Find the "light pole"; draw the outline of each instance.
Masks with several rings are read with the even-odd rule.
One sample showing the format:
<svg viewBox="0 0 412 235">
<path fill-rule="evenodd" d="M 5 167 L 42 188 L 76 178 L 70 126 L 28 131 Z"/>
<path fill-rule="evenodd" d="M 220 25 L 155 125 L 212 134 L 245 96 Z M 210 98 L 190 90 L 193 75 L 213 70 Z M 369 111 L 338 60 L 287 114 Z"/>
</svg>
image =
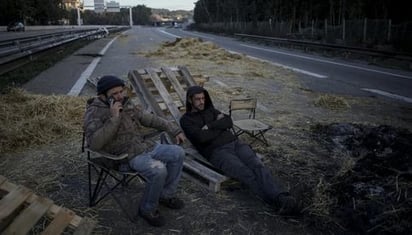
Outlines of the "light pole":
<svg viewBox="0 0 412 235">
<path fill-rule="evenodd" d="M 134 26 L 133 25 L 132 12 L 132 8 L 130 5 L 129 10 L 129 22 L 130 20 L 129 24 L 130 22 L 130 27 Z"/>
<path fill-rule="evenodd" d="M 81 20 L 80 13 L 80 9 L 81 8 L 77 7 L 77 25 L 80 26 L 81 26 Z"/>
</svg>

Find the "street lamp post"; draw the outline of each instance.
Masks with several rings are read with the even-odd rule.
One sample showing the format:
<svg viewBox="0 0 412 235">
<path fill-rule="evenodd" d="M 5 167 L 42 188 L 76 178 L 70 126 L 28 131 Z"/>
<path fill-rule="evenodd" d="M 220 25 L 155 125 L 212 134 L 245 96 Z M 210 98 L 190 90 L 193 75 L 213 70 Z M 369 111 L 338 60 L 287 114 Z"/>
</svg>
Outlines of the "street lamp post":
<svg viewBox="0 0 412 235">
<path fill-rule="evenodd" d="M 134 26 L 133 25 L 132 12 L 132 7 L 129 7 L 129 22 L 130 20 L 129 24 L 130 22 L 130 27 Z"/>
<path fill-rule="evenodd" d="M 77 7 L 77 25 L 80 26 L 81 26 L 80 10 L 80 9 L 81 8 Z"/>
</svg>

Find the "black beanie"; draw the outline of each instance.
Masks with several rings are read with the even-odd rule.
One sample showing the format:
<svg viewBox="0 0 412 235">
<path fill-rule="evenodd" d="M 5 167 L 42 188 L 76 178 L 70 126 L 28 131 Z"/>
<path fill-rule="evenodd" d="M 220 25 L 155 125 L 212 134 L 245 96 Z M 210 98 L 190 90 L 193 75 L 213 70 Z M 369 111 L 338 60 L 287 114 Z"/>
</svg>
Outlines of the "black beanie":
<svg viewBox="0 0 412 235">
<path fill-rule="evenodd" d="M 106 93 L 108 90 L 114 87 L 121 86 L 123 87 L 125 85 L 123 81 L 117 77 L 112 75 L 108 75 L 101 77 L 97 84 L 97 93 L 98 95 Z"/>
</svg>

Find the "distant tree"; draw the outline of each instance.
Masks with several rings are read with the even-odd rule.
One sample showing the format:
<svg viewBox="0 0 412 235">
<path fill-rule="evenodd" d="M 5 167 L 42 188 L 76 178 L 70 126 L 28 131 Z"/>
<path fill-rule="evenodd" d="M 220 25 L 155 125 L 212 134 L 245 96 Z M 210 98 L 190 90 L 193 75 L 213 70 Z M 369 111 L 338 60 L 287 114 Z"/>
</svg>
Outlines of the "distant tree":
<svg viewBox="0 0 412 235">
<path fill-rule="evenodd" d="M 14 21 L 22 21 L 28 24 L 44 24 L 55 23 L 64 16 L 65 12 L 63 7 L 62 0 L 1 0 L 0 7 L 0 24 L 4 25 Z"/>
<path fill-rule="evenodd" d="M 321 20 L 328 19 L 331 24 L 341 24 L 344 19 L 361 19 L 365 18 L 376 19 L 391 19 L 395 22 L 399 22 L 412 21 L 412 14 L 409 13 L 410 9 L 407 1 L 373 0 L 199 0 L 195 3 L 194 16 L 195 23 L 230 22 L 253 22 L 264 21 L 270 19 L 277 21 L 301 22 L 307 24 L 313 20 Z"/>
<path fill-rule="evenodd" d="M 139 25 L 148 25 L 152 22 L 150 22 L 150 18 L 152 13 L 150 8 L 148 8 L 144 5 L 137 5 L 137 6 L 132 8 L 133 23 Z"/>
</svg>

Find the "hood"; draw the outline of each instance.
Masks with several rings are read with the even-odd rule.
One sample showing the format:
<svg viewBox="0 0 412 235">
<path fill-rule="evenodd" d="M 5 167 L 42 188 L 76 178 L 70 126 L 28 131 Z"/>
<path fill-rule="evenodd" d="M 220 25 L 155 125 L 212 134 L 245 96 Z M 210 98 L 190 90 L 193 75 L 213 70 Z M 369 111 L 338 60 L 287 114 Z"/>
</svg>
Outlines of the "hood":
<svg viewBox="0 0 412 235">
<path fill-rule="evenodd" d="M 207 90 L 202 87 L 198 86 L 192 86 L 188 88 L 186 96 L 186 112 L 191 112 L 192 110 L 192 106 L 190 102 L 189 104 L 189 100 L 196 94 L 202 93 L 203 92 L 205 96 L 205 109 L 212 108 L 214 108 L 212 101 L 209 94 Z"/>
</svg>

